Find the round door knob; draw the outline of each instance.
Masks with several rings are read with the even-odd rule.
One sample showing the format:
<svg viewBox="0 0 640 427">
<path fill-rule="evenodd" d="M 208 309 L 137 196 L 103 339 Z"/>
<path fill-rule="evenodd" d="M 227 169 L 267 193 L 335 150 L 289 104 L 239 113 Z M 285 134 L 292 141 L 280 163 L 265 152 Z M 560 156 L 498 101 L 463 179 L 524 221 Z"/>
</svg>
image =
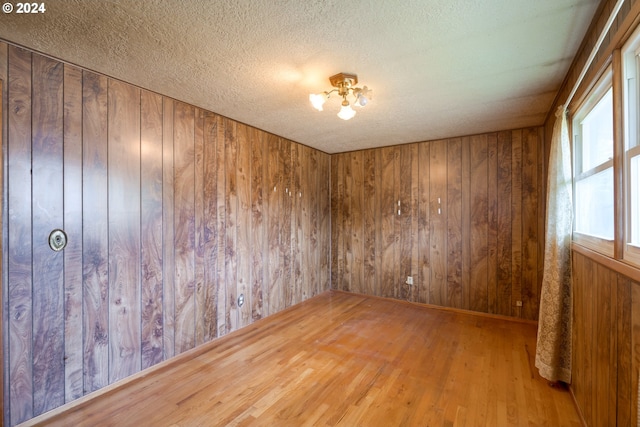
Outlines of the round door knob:
<svg viewBox="0 0 640 427">
<path fill-rule="evenodd" d="M 50 233 L 49 238 L 49 245 L 52 250 L 57 252 L 63 250 L 67 244 L 67 235 L 63 230 L 59 229 L 55 229 Z"/>
</svg>

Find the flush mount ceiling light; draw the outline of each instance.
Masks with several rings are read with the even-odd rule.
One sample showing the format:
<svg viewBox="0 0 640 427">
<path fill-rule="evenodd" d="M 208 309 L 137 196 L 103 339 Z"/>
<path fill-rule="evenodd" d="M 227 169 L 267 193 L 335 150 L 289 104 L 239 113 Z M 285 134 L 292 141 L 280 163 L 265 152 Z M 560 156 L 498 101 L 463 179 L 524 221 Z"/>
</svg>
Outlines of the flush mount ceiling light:
<svg viewBox="0 0 640 427">
<path fill-rule="evenodd" d="M 354 117 L 356 113 L 352 108 L 347 98 L 349 94 L 353 95 L 355 99 L 354 104 L 359 107 L 364 107 L 371 98 L 371 90 L 365 86 L 362 88 L 355 87 L 358 81 L 356 74 L 340 73 L 329 78 L 331 84 L 335 89 L 318 94 L 310 94 L 309 99 L 314 108 L 319 111 L 323 111 L 323 105 L 333 92 L 337 92 L 338 96 L 342 97 L 341 110 L 337 113 L 338 117 L 344 120 L 348 120 Z"/>
</svg>

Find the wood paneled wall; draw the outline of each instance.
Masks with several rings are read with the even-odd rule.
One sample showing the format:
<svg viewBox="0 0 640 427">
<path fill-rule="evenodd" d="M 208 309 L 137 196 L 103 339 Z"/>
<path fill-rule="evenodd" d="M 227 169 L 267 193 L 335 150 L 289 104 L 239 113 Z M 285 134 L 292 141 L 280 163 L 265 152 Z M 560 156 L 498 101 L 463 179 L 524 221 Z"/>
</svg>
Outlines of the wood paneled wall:
<svg viewBox="0 0 640 427">
<path fill-rule="evenodd" d="M 636 425 L 638 377 L 640 363 L 640 284 L 636 278 L 639 274 L 636 268 L 634 280 L 621 273 L 622 269 L 634 269 L 626 264 L 621 268 L 620 264 L 574 245 L 573 258 L 574 275 L 573 280 L 574 303 L 573 312 L 573 333 L 572 390 L 579 408 L 589 426 L 623 426 Z M 640 20 L 640 0 L 625 0 L 604 40 L 577 91 L 574 102 L 587 90 L 602 70 L 611 60 L 613 51 L 621 47 Z M 547 151 L 550 143 L 557 105 L 567 104 L 567 99 L 612 11 L 617 0 L 602 0 L 602 1 L 545 122 Z"/>
<path fill-rule="evenodd" d="M 537 320 L 543 257 L 545 187 L 543 127 L 537 127 L 332 155 L 331 159 L 332 259 L 332 285 L 335 289 Z M 413 276 L 414 285 L 405 284 L 407 276 Z"/>
<path fill-rule="evenodd" d="M 329 289 L 330 156 L 200 109 L 0 42 L 0 79 L 9 83 L 5 95 L 7 136 L 4 142 L 7 182 L 4 193 L 7 218 L 3 232 L 7 242 L 4 275 L 5 422 L 11 426 L 37 415 Z M 70 243 L 63 252 L 54 252 L 47 246 L 50 231 L 64 227 Z M 236 303 L 242 293 L 245 305 Z"/>
<path fill-rule="evenodd" d="M 574 298 L 574 311 L 572 359 L 572 389 L 577 403 L 587 424 L 591 426 L 628 426 L 635 425 L 637 420 L 638 374 L 640 367 L 640 284 L 602 264 L 594 260 L 587 250 L 577 251 L 573 250 Z"/>
</svg>

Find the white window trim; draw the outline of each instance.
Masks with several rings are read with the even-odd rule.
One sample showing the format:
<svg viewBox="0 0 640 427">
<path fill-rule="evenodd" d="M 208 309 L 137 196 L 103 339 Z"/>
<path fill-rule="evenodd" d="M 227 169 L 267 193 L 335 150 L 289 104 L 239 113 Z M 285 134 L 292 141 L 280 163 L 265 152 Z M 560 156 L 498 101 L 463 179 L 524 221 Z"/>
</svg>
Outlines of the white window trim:
<svg viewBox="0 0 640 427">
<path fill-rule="evenodd" d="M 571 119 L 572 124 L 577 120 L 582 120 L 589 113 L 581 114 L 584 111 L 591 111 L 604 96 L 613 85 L 613 73 L 610 65 L 603 73 L 592 88 L 581 98 L 575 109 L 577 114 L 573 115 Z M 589 235 L 576 231 L 574 222 L 573 242 L 610 257 L 614 257 L 614 240 Z M 578 158 L 576 154 L 575 139 L 575 133 L 572 131 L 572 145 L 573 154 L 572 162 L 574 170 L 572 187 L 573 187 L 574 212 L 575 214 L 576 190 L 576 182 L 613 167 L 614 165 L 613 158 L 587 171 L 583 171 L 577 167 Z M 612 123 L 614 119 L 612 114 Z"/>
<path fill-rule="evenodd" d="M 625 219 L 623 223 L 624 229 L 624 238 L 622 260 L 636 266 L 640 266 L 640 247 L 631 243 L 632 208 L 631 203 L 630 175 L 631 157 L 640 154 L 640 100 L 640 27 L 638 27 L 623 47 L 621 51 L 622 57 L 622 84 L 623 112 L 622 116 L 623 124 L 624 150 L 622 163 L 623 171 L 619 172 L 623 174 L 623 210 Z M 630 102 L 629 91 L 629 78 L 635 79 L 635 92 Z M 628 143 L 635 140 L 635 145 L 630 148 Z M 640 227 L 640 219 L 635 219 L 639 222 L 635 225 Z M 634 129 L 630 129 L 633 125 Z"/>
</svg>

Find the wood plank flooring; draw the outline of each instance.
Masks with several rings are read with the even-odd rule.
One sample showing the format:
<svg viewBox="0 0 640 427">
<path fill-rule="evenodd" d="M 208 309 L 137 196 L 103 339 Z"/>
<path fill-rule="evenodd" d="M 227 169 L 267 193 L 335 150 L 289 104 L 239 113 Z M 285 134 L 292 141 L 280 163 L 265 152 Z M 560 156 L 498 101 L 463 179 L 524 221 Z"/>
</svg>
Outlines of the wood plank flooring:
<svg viewBox="0 0 640 427">
<path fill-rule="evenodd" d="M 533 368 L 536 327 L 531 324 L 340 292 L 326 292 L 180 356 L 97 393 L 38 417 L 25 425 L 74 426 L 220 426 L 232 425 L 311 426 L 515 426 L 534 425 L 581 426 L 568 391 L 550 387 Z"/>
</svg>

